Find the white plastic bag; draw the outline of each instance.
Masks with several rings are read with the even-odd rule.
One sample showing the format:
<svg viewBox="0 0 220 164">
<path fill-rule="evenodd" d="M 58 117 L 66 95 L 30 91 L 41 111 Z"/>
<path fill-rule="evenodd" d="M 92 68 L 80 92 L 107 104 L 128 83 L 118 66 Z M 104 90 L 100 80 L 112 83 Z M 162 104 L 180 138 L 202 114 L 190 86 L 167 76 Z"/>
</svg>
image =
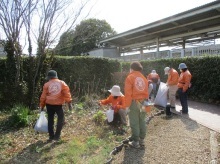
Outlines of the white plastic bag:
<svg viewBox="0 0 220 164">
<path fill-rule="evenodd" d="M 108 122 L 112 122 L 114 118 L 114 109 L 113 111 L 110 107 L 109 110 L 106 111 L 107 118 Z"/>
<path fill-rule="evenodd" d="M 47 133 L 48 133 L 48 121 L 45 115 L 45 113 L 43 110 L 40 114 L 40 117 L 38 119 L 36 124 L 35 125 L 34 130 L 38 132 Z"/>
<path fill-rule="evenodd" d="M 167 98 L 168 88 L 165 83 L 161 82 L 160 83 L 160 84 L 156 97 L 154 101 L 154 105 L 157 105 L 162 107 L 166 107 L 167 103 Z"/>
</svg>

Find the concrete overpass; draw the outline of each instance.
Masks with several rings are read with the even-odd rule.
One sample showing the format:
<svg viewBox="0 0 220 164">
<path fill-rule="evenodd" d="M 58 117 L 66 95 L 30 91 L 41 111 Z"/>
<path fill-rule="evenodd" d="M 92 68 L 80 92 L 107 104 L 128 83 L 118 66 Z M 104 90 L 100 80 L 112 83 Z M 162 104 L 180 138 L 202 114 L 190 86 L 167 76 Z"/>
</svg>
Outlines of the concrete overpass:
<svg viewBox="0 0 220 164">
<path fill-rule="evenodd" d="M 188 44 L 197 43 L 207 40 L 215 39 L 220 38 L 220 1 L 216 1 L 212 2 L 195 8 L 172 16 L 156 21 L 122 33 L 116 35 L 103 40 L 99 43 L 107 43 L 113 46 L 119 47 L 120 53 L 132 52 L 135 51 L 139 51 L 142 55 L 144 50 L 157 49 L 157 57 L 158 55 L 160 47 L 181 46 L 184 50 Z"/>
</svg>

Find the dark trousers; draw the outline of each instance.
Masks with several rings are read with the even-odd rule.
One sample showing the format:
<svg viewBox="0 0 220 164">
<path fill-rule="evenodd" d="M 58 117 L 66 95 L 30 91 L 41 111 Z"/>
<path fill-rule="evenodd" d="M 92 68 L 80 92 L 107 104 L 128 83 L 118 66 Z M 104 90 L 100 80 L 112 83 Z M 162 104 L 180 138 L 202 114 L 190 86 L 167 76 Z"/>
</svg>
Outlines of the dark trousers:
<svg viewBox="0 0 220 164">
<path fill-rule="evenodd" d="M 48 128 L 49 136 L 51 139 L 54 138 L 59 138 L 61 134 L 62 126 L 63 128 L 64 118 L 64 113 L 62 107 L 62 105 L 51 105 L 47 104 L 46 107 L 47 107 L 48 119 Z M 58 117 L 57 122 L 56 131 L 54 134 L 54 117 L 56 113 Z"/>
<path fill-rule="evenodd" d="M 120 113 L 114 113 L 114 118 L 112 122 L 108 123 L 108 124 L 113 126 L 117 126 L 121 124 L 121 118 L 119 114 Z"/>
<path fill-rule="evenodd" d="M 182 113 L 188 113 L 188 109 L 187 96 L 187 91 L 185 92 L 183 92 L 182 88 L 178 88 L 178 92 L 177 90 L 179 96 L 182 108 Z"/>
</svg>

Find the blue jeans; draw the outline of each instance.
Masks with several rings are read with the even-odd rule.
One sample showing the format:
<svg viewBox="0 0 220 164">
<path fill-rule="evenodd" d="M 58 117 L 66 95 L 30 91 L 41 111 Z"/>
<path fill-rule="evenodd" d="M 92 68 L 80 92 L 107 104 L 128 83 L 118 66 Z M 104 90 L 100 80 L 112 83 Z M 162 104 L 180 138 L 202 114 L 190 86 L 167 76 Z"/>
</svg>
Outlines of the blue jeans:
<svg viewBox="0 0 220 164">
<path fill-rule="evenodd" d="M 188 109 L 187 96 L 187 91 L 185 92 L 184 93 L 182 88 L 178 88 L 178 92 L 177 90 L 179 96 L 182 108 L 182 113 L 188 113 Z"/>
</svg>

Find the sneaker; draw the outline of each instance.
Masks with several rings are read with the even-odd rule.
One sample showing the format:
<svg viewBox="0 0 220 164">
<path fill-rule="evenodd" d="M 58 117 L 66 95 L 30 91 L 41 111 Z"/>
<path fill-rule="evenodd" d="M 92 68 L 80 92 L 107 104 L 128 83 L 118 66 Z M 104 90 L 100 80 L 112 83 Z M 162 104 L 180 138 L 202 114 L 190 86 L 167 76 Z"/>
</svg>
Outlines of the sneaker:
<svg viewBox="0 0 220 164">
<path fill-rule="evenodd" d="M 182 110 L 180 110 L 180 113 L 188 115 L 188 112 L 186 112 Z"/>
<path fill-rule="evenodd" d="M 172 115 L 166 115 L 165 118 L 168 119 L 172 118 Z"/>
<path fill-rule="evenodd" d="M 144 147 L 145 146 L 145 142 L 144 139 L 140 139 L 139 142 L 140 146 Z"/>
<path fill-rule="evenodd" d="M 140 146 L 139 141 L 132 141 L 128 143 L 130 144 L 129 145 L 134 148 L 140 148 Z"/>
<path fill-rule="evenodd" d="M 53 142 L 51 141 L 55 138 L 53 137 L 48 137 L 50 138 L 46 141 L 49 142 Z"/>
<path fill-rule="evenodd" d="M 53 140 L 58 141 L 60 141 L 60 137 L 54 137 Z"/>
</svg>

